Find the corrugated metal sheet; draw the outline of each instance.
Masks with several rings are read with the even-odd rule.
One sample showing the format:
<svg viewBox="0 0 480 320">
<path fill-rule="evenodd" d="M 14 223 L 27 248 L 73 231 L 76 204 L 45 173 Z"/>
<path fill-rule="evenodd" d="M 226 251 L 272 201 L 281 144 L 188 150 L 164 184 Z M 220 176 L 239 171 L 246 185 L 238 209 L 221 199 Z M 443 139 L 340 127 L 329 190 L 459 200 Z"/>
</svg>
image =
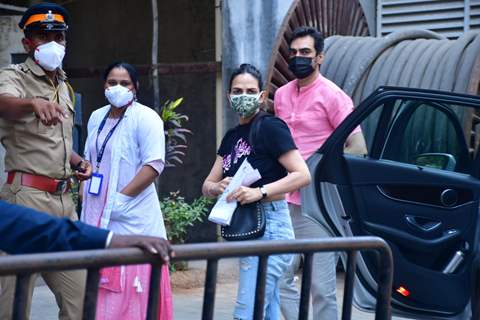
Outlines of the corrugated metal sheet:
<svg viewBox="0 0 480 320">
<path fill-rule="evenodd" d="M 470 9 L 470 30 L 480 31 L 480 0 L 471 0 Z"/>
<path fill-rule="evenodd" d="M 480 30 L 480 0 L 380 0 L 378 3 L 378 16 L 377 35 L 383 36 L 395 31 L 410 29 L 426 29 L 434 31 L 448 38 L 457 38 L 466 31 L 471 30 Z"/>
</svg>

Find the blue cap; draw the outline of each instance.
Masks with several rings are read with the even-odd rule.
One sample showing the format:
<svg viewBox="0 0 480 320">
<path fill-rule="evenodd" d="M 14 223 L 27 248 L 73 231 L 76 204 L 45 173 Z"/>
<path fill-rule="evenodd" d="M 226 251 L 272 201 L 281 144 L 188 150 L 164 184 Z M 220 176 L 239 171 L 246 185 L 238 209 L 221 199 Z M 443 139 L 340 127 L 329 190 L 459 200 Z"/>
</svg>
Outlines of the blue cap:
<svg viewBox="0 0 480 320">
<path fill-rule="evenodd" d="M 45 2 L 43 3 L 35 4 L 28 8 L 18 25 L 22 29 L 25 31 L 30 30 L 63 31 L 68 30 L 69 15 L 65 8 L 57 4 Z"/>
</svg>

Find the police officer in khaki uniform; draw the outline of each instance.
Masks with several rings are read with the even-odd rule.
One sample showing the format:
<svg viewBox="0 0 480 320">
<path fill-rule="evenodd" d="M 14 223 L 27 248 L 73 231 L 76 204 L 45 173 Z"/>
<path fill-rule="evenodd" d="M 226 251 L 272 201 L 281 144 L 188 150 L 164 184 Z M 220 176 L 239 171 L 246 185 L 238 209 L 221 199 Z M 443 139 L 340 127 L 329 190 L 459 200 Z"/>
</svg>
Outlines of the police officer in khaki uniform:
<svg viewBox="0 0 480 320">
<path fill-rule="evenodd" d="M 26 11 L 19 24 L 25 35 L 22 43 L 29 56 L 24 63 L 10 66 L 0 71 L 0 136 L 0 140 L 5 148 L 5 167 L 8 172 L 8 178 L 0 193 L 0 198 L 8 202 L 25 206 L 53 214 L 58 217 L 67 217 L 73 220 L 77 219 L 69 189 L 72 173 L 82 180 L 89 178 L 92 172 L 92 166 L 72 150 L 72 134 L 74 114 L 73 92 L 61 67 L 66 45 L 66 31 L 68 27 L 68 13 L 63 7 L 50 3 L 41 3 L 32 6 Z M 45 281 L 54 294 L 60 310 L 59 319 L 81 319 L 85 282 L 85 271 L 71 271 L 41 274 Z M 10 319 L 13 300 L 14 278 L 0 278 L 0 320 Z M 28 319 L 35 278 L 32 276 L 29 299 L 25 313 Z"/>
</svg>

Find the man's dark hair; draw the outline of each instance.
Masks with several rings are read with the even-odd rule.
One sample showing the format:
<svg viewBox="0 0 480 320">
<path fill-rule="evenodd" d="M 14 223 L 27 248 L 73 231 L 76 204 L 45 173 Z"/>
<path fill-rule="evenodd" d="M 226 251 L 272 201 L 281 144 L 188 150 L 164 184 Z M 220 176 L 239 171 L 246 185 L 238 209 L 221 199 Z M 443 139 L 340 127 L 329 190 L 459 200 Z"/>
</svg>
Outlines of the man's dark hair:
<svg viewBox="0 0 480 320">
<path fill-rule="evenodd" d="M 120 61 L 111 64 L 105 69 L 104 76 L 104 80 L 106 81 L 110 72 L 114 69 L 117 68 L 121 68 L 126 70 L 129 75 L 132 82 L 137 93 L 138 95 L 139 87 L 138 89 L 139 84 L 138 77 L 138 73 L 135 67 L 132 65 L 128 63 Z"/>
<path fill-rule="evenodd" d="M 241 74 L 243 74 L 247 73 L 251 75 L 255 78 L 257 79 L 258 83 L 259 89 L 262 90 L 263 86 L 261 73 L 260 72 L 256 67 L 252 65 L 247 63 L 242 63 L 238 68 L 234 69 L 231 75 L 229 85 L 229 91 L 231 91 L 232 83 L 235 77 Z"/>
<path fill-rule="evenodd" d="M 25 38 L 29 39 L 33 39 L 32 38 L 33 35 L 31 30 L 24 30 L 24 34 Z"/>
<path fill-rule="evenodd" d="M 293 41 L 298 38 L 301 38 L 307 36 L 311 36 L 314 40 L 314 45 L 317 55 L 321 53 L 323 51 L 324 45 L 324 40 L 321 33 L 314 28 L 313 27 L 301 26 L 302 27 L 297 27 L 292 33 L 289 39 L 288 43 L 289 47 Z"/>
</svg>

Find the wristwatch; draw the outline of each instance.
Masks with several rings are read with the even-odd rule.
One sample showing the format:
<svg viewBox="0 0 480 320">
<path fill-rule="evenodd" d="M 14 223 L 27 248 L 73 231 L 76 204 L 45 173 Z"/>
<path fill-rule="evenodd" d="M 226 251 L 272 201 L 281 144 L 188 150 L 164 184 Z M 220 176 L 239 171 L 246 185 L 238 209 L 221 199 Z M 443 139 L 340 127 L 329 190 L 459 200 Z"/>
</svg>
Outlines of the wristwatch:
<svg viewBox="0 0 480 320">
<path fill-rule="evenodd" d="M 265 187 L 266 186 L 263 186 L 259 187 L 259 188 L 261 192 L 263 200 L 264 199 L 266 198 L 268 194 L 267 195 L 267 191 Z"/>
</svg>

